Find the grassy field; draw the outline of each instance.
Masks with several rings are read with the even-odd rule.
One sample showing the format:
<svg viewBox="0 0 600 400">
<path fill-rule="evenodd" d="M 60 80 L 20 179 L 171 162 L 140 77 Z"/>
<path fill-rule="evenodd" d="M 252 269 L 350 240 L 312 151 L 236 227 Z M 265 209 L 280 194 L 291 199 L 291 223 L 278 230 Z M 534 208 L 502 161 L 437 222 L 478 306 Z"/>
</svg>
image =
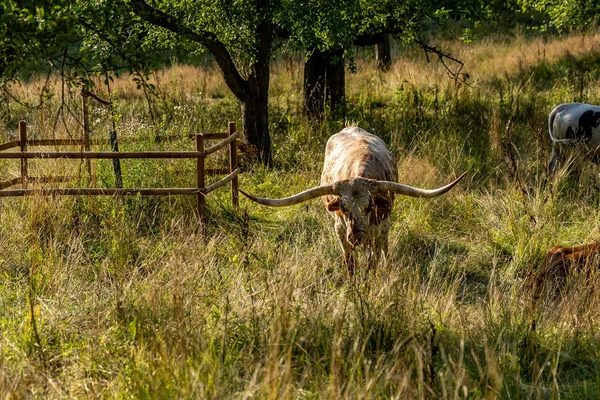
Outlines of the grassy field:
<svg viewBox="0 0 600 400">
<path fill-rule="evenodd" d="M 578 101 L 600 104 L 600 34 L 543 39 L 511 38 L 465 44 L 449 42 L 441 45 L 464 62 L 467 83 L 452 82 L 439 62 L 428 62 L 419 49 L 395 47 L 391 72 L 377 73 L 372 54 L 361 49 L 354 74 L 348 74 L 346 119 L 313 125 L 301 113 L 302 68 L 299 55 L 286 55 L 273 64 L 270 119 L 275 165 L 267 169 L 243 157 L 240 187 L 255 194 L 274 197 L 292 194 L 318 183 L 325 141 L 350 122 L 382 137 L 397 157 L 400 182 L 427 188 L 440 186 L 467 170 L 469 176 L 448 194 L 433 200 L 397 198 L 392 220 L 389 255 L 371 275 L 360 270 L 355 282 L 348 281 L 330 219 L 319 200 L 283 209 L 268 209 L 242 199 L 239 211 L 232 208 L 227 189 L 209 195 L 207 236 L 201 235 L 192 197 L 53 197 L 3 198 L 0 207 L 0 399 L 41 398 L 438 398 L 575 399 L 600 397 L 600 277 L 593 267 L 547 283 L 537 301 L 533 280 L 550 246 L 579 244 L 600 238 L 600 200 L 597 165 L 581 162 L 575 172 L 548 178 L 545 169 L 550 149 L 546 125 L 549 112 L 558 103 Z M 119 135 L 141 139 L 121 150 L 192 150 L 193 143 L 175 139 L 156 145 L 153 136 L 223 131 L 228 121 L 240 122 L 240 109 L 215 68 L 176 65 L 152 77 L 158 96 L 144 96 L 129 75 L 111 81 L 110 92 L 116 103 L 115 115 L 98 105 L 91 110 L 95 136 L 106 138 L 114 117 Z M 32 137 L 81 137 L 79 89 L 64 87 L 54 78 L 12 87 L 16 97 L 1 103 L 0 141 L 15 139 L 18 119 L 28 120 Z M 122 161 L 125 187 L 185 187 L 195 184 L 193 161 Z M 81 161 L 30 161 L 31 175 L 71 174 L 78 186 L 87 178 Z M 94 165 L 100 186 L 113 186 L 111 162 Z M 18 162 L 0 162 L 0 181 L 19 175 Z M 99 95 L 108 97 L 106 87 L 99 81 Z"/>
</svg>

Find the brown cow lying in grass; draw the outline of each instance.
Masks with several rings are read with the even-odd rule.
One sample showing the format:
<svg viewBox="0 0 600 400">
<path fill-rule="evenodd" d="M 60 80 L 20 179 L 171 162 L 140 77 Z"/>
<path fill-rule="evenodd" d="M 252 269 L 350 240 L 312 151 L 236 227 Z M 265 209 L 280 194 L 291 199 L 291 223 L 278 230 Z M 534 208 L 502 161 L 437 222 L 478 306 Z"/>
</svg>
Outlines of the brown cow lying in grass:
<svg viewBox="0 0 600 400">
<path fill-rule="evenodd" d="M 586 271 L 589 276 L 591 271 L 600 267 L 600 240 L 587 244 L 569 247 L 561 246 L 555 246 L 550 249 L 546 256 L 544 264 L 536 273 L 531 275 L 534 293 L 536 298 L 539 298 L 542 290 L 547 289 L 557 288 L 556 284 L 559 284 L 575 272 L 579 272 Z"/>
<path fill-rule="evenodd" d="M 600 241 L 582 245 L 569 247 L 555 246 L 551 248 L 546 257 L 546 268 L 549 270 L 563 270 L 568 273 L 567 264 L 572 264 L 584 265 L 591 257 L 600 253 Z"/>
</svg>

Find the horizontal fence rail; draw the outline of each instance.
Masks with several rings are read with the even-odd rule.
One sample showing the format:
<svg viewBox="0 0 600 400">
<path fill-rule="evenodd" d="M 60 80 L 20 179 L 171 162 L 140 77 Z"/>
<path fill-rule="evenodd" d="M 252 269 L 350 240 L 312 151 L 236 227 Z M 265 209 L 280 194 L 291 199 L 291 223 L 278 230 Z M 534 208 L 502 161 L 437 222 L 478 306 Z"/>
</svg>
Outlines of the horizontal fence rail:
<svg viewBox="0 0 600 400">
<path fill-rule="evenodd" d="M 0 159 L 19 159 L 21 163 L 21 176 L 0 182 L 0 197 L 18 197 L 36 195 L 54 196 L 59 195 L 82 195 L 95 196 L 99 195 L 118 196 L 145 195 L 194 195 L 198 196 L 197 205 L 200 218 L 204 221 L 205 209 L 205 195 L 230 183 L 232 194 L 232 205 L 237 208 L 239 203 L 238 184 L 238 176 L 240 172 L 237 161 L 237 140 L 239 136 L 234 123 L 229 123 L 227 132 L 183 135 L 157 136 L 151 139 L 157 142 L 173 139 L 196 138 L 196 151 L 147 151 L 129 152 L 107 151 L 89 151 L 90 145 L 112 144 L 109 139 L 89 139 L 89 132 L 84 129 L 84 140 L 70 139 L 27 139 L 27 127 L 24 121 L 19 121 L 19 139 L 0 144 Z M 74 182 L 78 177 L 66 176 L 29 177 L 27 163 L 28 159 L 83 159 L 87 160 L 96 159 L 196 159 L 196 188 L 30 188 L 26 188 L 30 183 Z M 229 146 L 229 168 L 205 169 L 205 160 L 208 155 Z M 34 152 L 28 151 L 28 146 L 84 146 L 84 151 L 50 151 Z M 205 186 L 205 177 L 209 175 L 224 175 L 228 175 L 209 186 Z M 205 150 L 204 140 L 223 140 Z M 143 141 L 145 139 L 125 138 L 123 142 Z M 23 189 L 5 189 L 17 184 L 23 184 Z M 91 173 L 91 167 L 87 169 L 93 183 L 96 177 Z M 5 151 L 20 147 L 20 151 Z"/>
<path fill-rule="evenodd" d="M 238 137 L 238 133 L 235 134 L 219 143 L 201 152 L 195 151 L 153 151 L 131 152 L 107 152 L 76 151 L 68 152 L 4 152 L 0 154 L 0 158 L 13 159 L 58 159 L 62 158 L 71 159 L 187 159 L 202 158 L 221 149 L 235 141 Z"/>
<path fill-rule="evenodd" d="M 0 145 L 0 151 L 2 151 L 14 148 L 20 147 L 20 141 L 18 140 L 13 140 L 15 141 L 11 141 L 1 144 Z"/>
<path fill-rule="evenodd" d="M 236 132 L 221 142 L 204 150 L 205 154 L 208 155 L 213 153 L 230 144 L 235 141 L 238 137 L 239 134 Z"/>
<path fill-rule="evenodd" d="M 200 194 L 205 195 L 225 185 L 238 176 L 240 172 L 239 167 L 230 174 L 216 183 L 203 188 L 104 188 L 55 188 L 23 189 L 0 190 L 0 197 L 24 196 L 37 195 L 113 195 L 119 196 L 138 195 L 195 195 Z"/>
<path fill-rule="evenodd" d="M 107 195 L 111 196 L 116 195 L 134 195 L 138 194 L 143 195 L 195 195 L 203 192 L 203 189 L 195 188 L 140 188 L 136 189 L 130 188 L 42 188 L 40 189 L 18 189 L 4 190 L 0 191 L 0 197 L 39 195 Z"/>
<path fill-rule="evenodd" d="M 72 152 L 6 152 L 0 153 L 0 158 L 11 159 L 59 159 L 63 158 L 68 159 L 194 159 L 206 157 L 206 152 L 187 151 L 171 152 L 154 151 L 132 152 L 93 152 L 76 151 Z"/>
<path fill-rule="evenodd" d="M 27 145 L 32 147 L 39 146 L 73 146 L 84 145 L 84 141 L 80 139 L 27 139 Z M 119 138 L 119 143 L 132 143 L 148 141 L 152 141 L 156 143 L 160 143 L 171 140 L 192 139 L 197 135 L 195 134 L 189 134 L 187 135 L 166 135 L 156 136 L 149 138 L 133 138 L 127 137 Z M 210 140 L 227 139 L 228 137 L 227 133 L 203 133 L 205 140 Z M 0 144 L 0 151 L 7 150 L 20 147 L 20 140 L 15 140 Z M 109 139 L 89 139 L 89 145 L 108 145 L 111 143 Z M 238 138 L 239 133 L 235 132 L 236 138 Z"/>
</svg>

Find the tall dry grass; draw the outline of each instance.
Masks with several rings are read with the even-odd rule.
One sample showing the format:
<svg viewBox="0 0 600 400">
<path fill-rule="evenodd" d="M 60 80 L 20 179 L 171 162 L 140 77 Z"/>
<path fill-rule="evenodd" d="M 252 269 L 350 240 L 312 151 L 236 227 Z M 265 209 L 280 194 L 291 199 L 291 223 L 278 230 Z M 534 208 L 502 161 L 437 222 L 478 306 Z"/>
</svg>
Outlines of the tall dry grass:
<svg viewBox="0 0 600 400">
<path fill-rule="evenodd" d="M 401 182 L 426 187 L 440 185 L 466 169 L 470 176 L 450 193 L 434 201 L 398 197 L 393 214 L 389 256 L 369 275 L 361 268 L 356 281 L 347 280 L 330 220 L 319 201 L 284 209 L 267 209 L 242 200 L 240 211 L 232 209 L 227 190 L 209 195 L 208 234 L 202 237 L 191 198 L 106 198 L 38 197 L 3 199 L 0 203 L 0 387 L 1 398 L 100 398 L 596 398 L 600 392 L 597 270 L 570 273 L 538 296 L 530 284 L 549 247 L 558 244 L 577 244 L 596 238 L 600 215 L 594 179 L 598 169 L 584 162 L 575 174 L 564 171 L 551 180 L 544 171 L 549 146 L 544 123 L 551 106 L 583 96 L 591 102 L 599 96 L 593 83 L 599 72 L 592 62 L 597 35 L 542 39 L 519 37 L 514 41 L 489 41 L 471 44 L 444 43 L 444 48 L 465 61 L 469 85 L 450 82 L 438 63 L 429 63 L 417 49 L 397 48 L 391 73 L 379 74 L 367 54 L 357 61 L 357 74 L 349 74 L 346 119 L 382 136 L 397 157 Z M 153 135 L 224 129 L 227 120 L 239 120 L 239 107 L 214 69 L 178 65 L 156 74 L 157 96 L 142 96 L 128 75 L 111 82 L 119 134 L 147 138 L 129 149 L 151 148 Z M 244 160 L 243 188 L 259 195 L 281 196 L 305 189 L 318 181 L 324 141 L 346 122 L 341 120 L 313 126 L 301 117 L 301 68 L 298 56 L 289 56 L 273 65 L 271 117 L 275 165 L 271 170 Z M 50 100 L 35 110 L 14 102 L 5 103 L 3 141 L 15 136 L 17 119 L 27 118 L 33 136 L 78 137 L 81 117 L 76 87 L 65 91 L 53 80 Z M 193 166 L 185 162 L 130 162 L 124 164 L 125 186 L 183 186 L 193 179 Z M 94 135 L 106 137 L 111 117 L 104 108 L 93 108 Z M 36 104 L 43 80 L 15 87 L 20 99 Z M 31 162 L 32 173 L 56 174 L 79 164 Z M 112 185 L 110 164 L 96 166 L 100 185 Z M 18 174 L 18 163 L 0 163 L 1 178 Z M 161 148 L 183 149 L 190 144 L 174 140 Z M 583 92 L 571 72 L 588 84 Z"/>
</svg>

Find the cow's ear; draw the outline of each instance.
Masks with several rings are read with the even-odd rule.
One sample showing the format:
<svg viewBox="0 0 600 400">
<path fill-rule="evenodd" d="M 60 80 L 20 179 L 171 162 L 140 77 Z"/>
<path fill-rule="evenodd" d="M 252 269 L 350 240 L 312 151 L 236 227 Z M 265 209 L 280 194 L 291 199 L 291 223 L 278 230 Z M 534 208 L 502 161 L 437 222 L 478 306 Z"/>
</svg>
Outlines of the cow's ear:
<svg viewBox="0 0 600 400">
<path fill-rule="evenodd" d="M 339 197 L 335 197 L 335 198 L 327 203 L 327 207 L 326 205 L 328 211 L 333 212 L 338 211 L 340 208 L 340 199 Z"/>
</svg>

